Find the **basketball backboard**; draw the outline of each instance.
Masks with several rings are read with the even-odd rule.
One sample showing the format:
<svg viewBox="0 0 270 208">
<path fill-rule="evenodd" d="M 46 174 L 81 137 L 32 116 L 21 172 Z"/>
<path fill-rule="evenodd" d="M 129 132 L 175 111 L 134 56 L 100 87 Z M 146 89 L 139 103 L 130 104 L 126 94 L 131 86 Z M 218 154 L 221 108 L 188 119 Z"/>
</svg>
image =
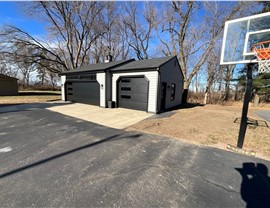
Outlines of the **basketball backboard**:
<svg viewBox="0 0 270 208">
<path fill-rule="evenodd" d="M 224 65 L 229 64 L 257 63 L 258 62 L 254 52 L 251 49 L 254 44 L 270 40 L 270 12 L 264 13 L 247 17 L 232 20 L 225 22 L 224 34 L 223 39 L 222 47 L 220 64 Z"/>
</svg>

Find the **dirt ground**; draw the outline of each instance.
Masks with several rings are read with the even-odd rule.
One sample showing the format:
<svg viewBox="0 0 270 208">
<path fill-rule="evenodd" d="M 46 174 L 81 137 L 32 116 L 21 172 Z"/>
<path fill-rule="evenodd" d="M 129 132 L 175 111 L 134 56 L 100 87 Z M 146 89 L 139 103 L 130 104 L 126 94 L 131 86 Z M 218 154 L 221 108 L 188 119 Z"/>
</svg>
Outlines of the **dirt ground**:
<svg viewBox="0 0 270 208">
<path fill-rule="evenodd" d="M 155 134 L 167 136 L 183 140 L 201 145 L 205 145 L 219 148 L 226 149 L 228 143 L 236 147 L 240 123 L 240 119 L 242 111 L 242 103 L 235 103 L 231 106 L 211 105 L 202 106 L 194 105 L 188 106 L 188 107 L 172 111 L 174 114 L 169 117 L 164 118 L 146 119 L 130 127 L 129 130 L 138 130 Z M 259 121 L 259 126 L 249 125 L 247 129 L 243 148 L 247 150 L 252 150 L 256 152 L 256 156 L 265 159 L 270 160 L 270 123 L 265 123 L 262 118 L 259 117 L 254 114 L 254 110 L 270 110 L 270 105 L 261 105 L 255 109 L 250 103 L 248 117 Z"/>
<path fill-rule="evenodd" d="M 55 91 L 23 91 L 18 93 L 20 94 L 16 96 L 0 96 L 0 106 L 12 104 L 16 104 L 35 103 L 39 103 L 46 102 L 50 101 L 57 100 L 61 99 L 61 92 Z"/>
</svg>

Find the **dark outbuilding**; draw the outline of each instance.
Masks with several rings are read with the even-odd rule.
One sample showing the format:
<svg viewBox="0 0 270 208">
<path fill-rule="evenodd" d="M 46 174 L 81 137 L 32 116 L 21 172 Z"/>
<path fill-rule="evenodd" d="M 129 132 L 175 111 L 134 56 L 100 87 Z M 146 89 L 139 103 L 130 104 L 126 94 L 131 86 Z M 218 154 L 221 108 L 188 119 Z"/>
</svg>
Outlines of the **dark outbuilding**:
<svg viewBox="0 0 270 208">
<path fill-rule="evenodd" d="M 15 78 L 1 74 L 0 75 L 0 96 L 18 95 L 18 87 L 17 80 L 19 79 Z"/>
</svg>

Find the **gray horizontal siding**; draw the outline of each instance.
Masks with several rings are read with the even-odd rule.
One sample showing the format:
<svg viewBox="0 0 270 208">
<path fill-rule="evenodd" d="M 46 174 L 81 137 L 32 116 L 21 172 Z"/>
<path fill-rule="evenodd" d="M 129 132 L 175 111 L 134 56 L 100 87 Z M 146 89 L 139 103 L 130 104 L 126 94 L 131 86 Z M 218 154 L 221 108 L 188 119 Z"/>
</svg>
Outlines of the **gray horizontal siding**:
<svg viewBox="0 0 270 208">
<path fill-rule="evenodd" d="M 171 86 L 171 84 L 176 84 L 175 98 L 172 102 L 170 98 L 171 96 L 171 88 L 168 88 L 167 86 L 166 98 L 166 103 L 165 108 L 167 109 L 178 105 L 182 103 L 182 99 L 183 87 L 184 80 L 182 74 L 180 67 L 179 69 L 178 60 L 175 58 L 171 59 L 171 60 L 160 67 L 160 81 L 162 82 L 166 82 L 168 87 L 169 86 Z"/>
</svg>

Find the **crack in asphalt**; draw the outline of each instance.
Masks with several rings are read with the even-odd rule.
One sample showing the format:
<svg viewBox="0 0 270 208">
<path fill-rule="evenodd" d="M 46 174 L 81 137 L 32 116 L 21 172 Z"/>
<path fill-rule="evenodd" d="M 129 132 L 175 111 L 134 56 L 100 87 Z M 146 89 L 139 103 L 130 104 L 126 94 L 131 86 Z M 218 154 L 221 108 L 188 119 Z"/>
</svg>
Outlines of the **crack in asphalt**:
<svg viewBox="0 0 270 208">
<path fill-rule="evenodd" d="M 222 185 L 211 180 L 205 178 L 201 178 L 202 180 L 203 181 L 204 181 L 214 186 L 222 189 L 228 192 L 235 193 L 240 193 L 238 191 L 228 188 Z"/>
</svg>

